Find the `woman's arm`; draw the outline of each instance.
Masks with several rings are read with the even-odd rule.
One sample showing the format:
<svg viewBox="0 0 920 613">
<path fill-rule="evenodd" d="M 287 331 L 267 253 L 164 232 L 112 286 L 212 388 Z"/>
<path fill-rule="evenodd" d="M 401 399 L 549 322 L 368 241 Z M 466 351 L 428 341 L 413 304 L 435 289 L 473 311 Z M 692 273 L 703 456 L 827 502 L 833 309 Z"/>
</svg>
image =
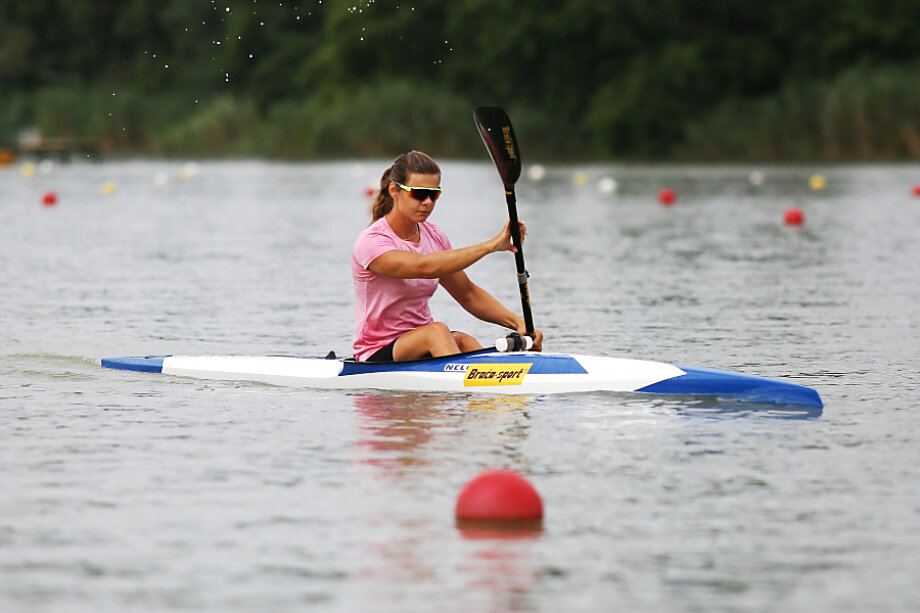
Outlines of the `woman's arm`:
<svg viewBox="0 0 920 613">
<path fill-rule="evenodd" d="M 441 278 L 463 270 L 490 253 L 501 251 L 516 251 L 511 242 L 509 225 L 507 221 L 501 232 L 490 240 L 467 247 L 428 254 L 420 254 L 408 251 L 393 250 L 380 255 L 369 264 L 368 268 L 376 273 L 387 277 L 405 279 L 419 278 L 430 279 Z M 526 233 L 526 229 L 521 223 L 522 233 Z"/>
<path fill-rule="evenodd" d="M 460 271 L 441 278 L 440 283 L 463 308 L 478 319 L 514 330 L 523 335 L 526 331 L 526 326 L 523 318 L 508 309 L 489 293 L 471 281 L 464 271 Z M 543 333 L 535 329 L 534 334 L 534 347 L 535 351 L 542 351 Z"/>
</svg>

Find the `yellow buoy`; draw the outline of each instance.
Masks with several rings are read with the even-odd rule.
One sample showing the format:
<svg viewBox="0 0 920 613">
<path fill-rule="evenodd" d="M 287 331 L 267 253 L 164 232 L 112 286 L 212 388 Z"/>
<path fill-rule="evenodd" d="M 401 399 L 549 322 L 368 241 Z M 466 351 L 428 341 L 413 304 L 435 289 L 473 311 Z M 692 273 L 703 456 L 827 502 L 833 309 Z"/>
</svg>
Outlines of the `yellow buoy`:
<svg viewBox="0 0 920 613">
<path fill-rule="evenodd" d="M 588 177 L 586 173 L 582 172 L 578 172 L 573 176 L 573 181 L 576 186 L 582 186 L 586 185 L 588 181 Z"/>
<path fill-rule="evenodd" d="M 197 163 L 193 162 L 189 162 L 182 167 L 179 174 L 180 178 L 184 181 L 188 181 L 196 177 L 199 172 L 199 168 Z"/>
<path fill-rule="evenodd" d="M 814 190 L 823 190 L 826 186 L 826 180 L 824 176 L 819 174 L 815 174 L 809 178 L 809 187 Z"/>
<path fill-rule="evenodd" d="M 35 175 L 36 169 L 35 165 L 31 163 L 27 162 L 27 163 L 22 164 L 20 170 L 23 177 L 28 179 L 33 177 Z"/>
<path fill-rule="evenodd" d="M 102 184 L 101 189 L 102 193 L 106 195 L 110 195 L 114 194 L 117 190 L 117 186 L 114 182 L 110 181 L 106 181 Z"/>
</svg>

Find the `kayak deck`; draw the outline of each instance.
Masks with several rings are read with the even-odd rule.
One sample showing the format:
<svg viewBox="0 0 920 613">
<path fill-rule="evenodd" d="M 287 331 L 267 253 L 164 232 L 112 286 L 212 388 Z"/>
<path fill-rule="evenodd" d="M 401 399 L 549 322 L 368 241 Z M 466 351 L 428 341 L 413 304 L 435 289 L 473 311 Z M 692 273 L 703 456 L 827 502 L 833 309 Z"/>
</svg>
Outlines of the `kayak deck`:
<svg viewBox="0 0 920 613">
<path fill-rule="evenodd" d="M 543 394 L 602 391 L 713 396 L 731 400 L 821 408 L 823 404 L 816 390 L 795 383 L 731 372 L 631 359 L 568 354 L 523 352 L 502 353 L 487 349 L 458 355 L 396 363 L 362 363 L 344 359 L 298 356 L 171 356 L 103 358 L 100 365 L 107 368 L 207 379 L 258 382 L 275 385 L 335 389 L 375 389 L 429 392 L 434 391 L 511 394 Z"/>
</svg>

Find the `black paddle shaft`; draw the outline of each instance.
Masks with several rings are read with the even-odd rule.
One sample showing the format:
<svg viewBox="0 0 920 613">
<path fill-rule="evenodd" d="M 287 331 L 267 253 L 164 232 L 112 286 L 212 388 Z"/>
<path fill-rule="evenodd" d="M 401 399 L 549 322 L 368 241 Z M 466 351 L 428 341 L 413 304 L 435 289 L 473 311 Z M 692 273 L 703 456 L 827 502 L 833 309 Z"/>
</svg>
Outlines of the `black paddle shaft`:
<svg viewBox="0 0 920 613">
<path fill-rule="evenodd" d="M 534 328 L 528 286 L 528 273 L 525 268 L 520 229 L 517 213 L 514 186 L 521 173 L 521 164 L 515 133 L 506 112 L 499 106 L 479 106 L 474 111 L 474 119 L 484 143 L 498 170 L 504 185 L 509 216 L 512 243 L 516 249 L 515 257 L 523 314 L 527 335 L 534 337 Z"/>
<path fill-rule="evenodd" d="M 506 201 L 508 206 L 512 243 L 516 248 L 515 258 L 519 288 L 527 336 L 534 337 L 534 327 L 531 309 L 528 285 L 529 274 L 525 267 L 522 245 L 522 240 L 516 207 L 516 199 L 513 186 L 506 193 Z"/>
</svg>

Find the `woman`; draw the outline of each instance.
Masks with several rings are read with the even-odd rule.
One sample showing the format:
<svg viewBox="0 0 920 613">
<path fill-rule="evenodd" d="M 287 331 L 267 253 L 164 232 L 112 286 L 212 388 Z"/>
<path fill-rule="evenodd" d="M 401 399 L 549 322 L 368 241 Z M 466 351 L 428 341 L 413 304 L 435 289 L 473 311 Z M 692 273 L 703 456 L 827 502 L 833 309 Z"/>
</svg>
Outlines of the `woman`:
<svg viewBox="0 0 920 613">
<path fill-rule="evenodd" d="M 475 338 L 462 332 L 453 331 L 445 324 L 433 320 L 427 303 L 440 283 L 461 306 L 477 318 L 525 333 L 524 320 L 470 280 L 464 270 L 487 254 L 498 251 L 514 251 L 508 222 L 498 235 L 488 241 L 460 249 L 453 249 L 446 235 L 435 225 L 427 221 L 441 192 L 439 167 L 433 159 L 422 152 L 412 151 L 398 157 L 392 166 L 383 173 L 372 211 L 373 221 L 357 238 L 352 255 L 352 270 L 355 287 L 356 313 L 354 356 L 359 361 L 400 361 L 455 354 L 482 348 Z M 534 350 L 541 350 L 543 334 L 535 330 Z M 521 223 L 521 233 L 526 235 L 526 227 Z"/>
</svg>

